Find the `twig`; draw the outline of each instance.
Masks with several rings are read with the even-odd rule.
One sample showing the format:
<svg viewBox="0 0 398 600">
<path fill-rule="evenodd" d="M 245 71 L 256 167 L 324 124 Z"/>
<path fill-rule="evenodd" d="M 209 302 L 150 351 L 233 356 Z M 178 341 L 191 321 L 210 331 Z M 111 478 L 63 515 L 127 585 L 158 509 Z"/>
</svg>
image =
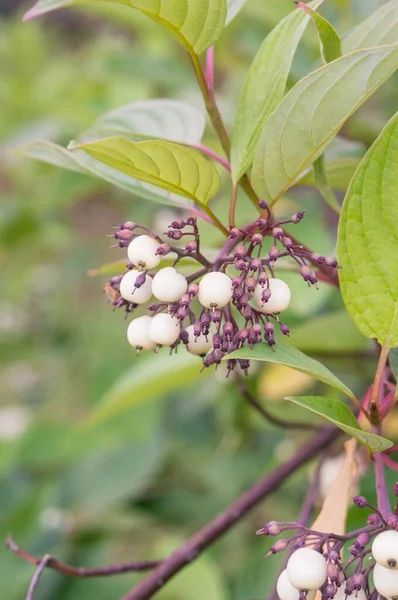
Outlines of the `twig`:
<svg viewBox="0 0 398 600">
<path fill-rule="evenodd" d="M 38 567 L 36 570 L 32 579 L 27 593 L 26 600 L 33 600 L 34 594 L 38 584 L 41 576 L 45 569 L 51 557 L 49 555 L 45 555 L 39 563 Z"/>
<path fill-rule="evenodd" d="M 177 573 L 194 560 L 208 547 L 216 541 L 260 502 L 279 487 L 289 476 L 319 453 L 337 438 L 341 432 L 333 426 L 328 426 L 320 431 L 317 435 L 306 441 L 297 451 L 292 458 L 281 465 L 241 496 L 223 512 L 194 535 L 184 544 L 171 554 L 168 558 L 164 559 L 154 571 L 127 594 L 123 600 L 148 600 L 160 589 Z"/>
<path fill-rule="evenodd" d="M 378 425 L 378 409 L 380 397 L 382 389 L 383 381 L 383 374 L 387 363 L 389 350 L 389 345 L 385 344 L 381 349 L 378 363 L 373 385 L 373 388 L 370 408 L 371 416 L 377 419 L 373 421 L 375 425 Z"/>
<path fill-rule="evenodd" d="M 129 572 L 140 572 L 154 569 L 159 565 L 161 561 L 143 561 L 107 566 L 108 567 L 94 568 L 74 567 L 60 561 L 51 555 L 46 555 L 46 560 L 42 569 L 49 568 L 70 577 L 83 578 L 111 576 Z M 6 542 L 6 547 L 30 564 L 40 567 L 44 559 L 40 559 L 30 554 L 18 546 L 14 541 L 10 535 Z"/>
<path fill-rule="evenodd" d="M 380 513 L 385 520 L 391 515 L 391 509 L 385 476 L 383 457 L 382 453 L 375 453 L 374 456 L 374 467 L 376 484 L 377 502 L 377 507 Z"/>
<path fill-rule="evenodd" d="M 259 403 L 249 391 L 242 379 L 237 376 L 238 387 L 242 395 L 252 407 L 256 409 L 264 418 L 275 426 L 287 429 L 314 430 L 320 429 L 314 425 L 306 423 L 291 421 L 286 421 L 272 414 Z"/>
<path fill-rule="evenodd" d="M 237 187 L 235 183 L 232 183 L 231 195 L 231 199 L 229 209 L 229 225 L 230 229 L 236 228 L 235 227 L 235 215 L 237 199 Z"/>
</svg>

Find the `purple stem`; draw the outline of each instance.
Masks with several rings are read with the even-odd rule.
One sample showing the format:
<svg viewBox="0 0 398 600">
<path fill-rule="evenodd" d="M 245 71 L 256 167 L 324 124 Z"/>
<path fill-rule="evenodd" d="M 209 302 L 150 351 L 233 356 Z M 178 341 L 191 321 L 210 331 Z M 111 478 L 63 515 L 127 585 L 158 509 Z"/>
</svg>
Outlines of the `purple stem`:
<svg viewBox="0 0 398 600">
<path fill-rule="evenodd" d="M 384 465 L 383 458 L 381 453 L 376 453 L 374 456 L 374 465 L 376 485 L 377 499 L 377 505 L 378 509 L 385 520 L 391 515 L 391 507 L 386 483 Z"/>
<path fill-rule="evenodd" d="M 221 164 L 228 172 L 232 171 L 229 163 L 226 159 L 222 157 L 213 150 L 210 148 L 200 143 L 196 143 L 198 144 L 193 144 L 192 147 L 197 149 L 206 154 L 211 158 L 215 160 Z"/>
<path fill-rule="evenodd" d="M 207 86 L 210 91 L 214 91 L 214 46 L 212 46 L 207 49 L 206 56 L 206 60 L 205 77 Z"/>
</svg>

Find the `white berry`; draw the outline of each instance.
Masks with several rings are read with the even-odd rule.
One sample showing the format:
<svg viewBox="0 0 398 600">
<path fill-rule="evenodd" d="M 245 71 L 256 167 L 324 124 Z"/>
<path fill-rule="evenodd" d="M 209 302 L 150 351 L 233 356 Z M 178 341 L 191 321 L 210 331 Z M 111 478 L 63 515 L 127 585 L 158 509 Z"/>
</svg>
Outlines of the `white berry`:
<svg viewBox="0 0 398 600">
<path fill-rule="evenodd" d="M 205 354 L 210 350 L 212 346 L 213 335 L 210 331 L 207 337 L 207 341 L 205 335 L 201 334 L 195 338 L 194 333 L 194 326 L 190 325 L 185 329 L 189 337 L 187 347 L 188 351 L 193 354 L 197 355 L 201 355 Z"/>
<path fill-rule="evenodd" d="M 120 283 L 120 293 L 123 298 L 128 301 L 137 304 L 145 304 L 152 296 L 152 279 L 147 275 L 145 281 L 140 287 L 135 287 L 134 285 L 138 276 L 143 276 L 140 272 L 135 270 L 131 270 L 124 275 Z"/>
<path fill-rule="evenodd" d="M 127 252 L 129 260 L 135 265 L 144 269 L 150 269 L 158 266 L 161 260 L 161 256 L 157 255 L 156 252 L 160 244 L 153 238 L 147 235 L 143 235 L 137 237 L 131 241 L 128 247 Z"/>
<path fill-rule="evenodd" d="M 299 600 L 299 590 L 291 585 L 287 575 L 287 570 L 285 569 L 280 575 L 277 581 L 277 594 L 280 600 Z M 315 596 L 316 591 L 312 591 L 307 594 L 307 600 L 312 600 Z"/>
<path fill-rule="evenodd" d="M 224 273 L 215 271 L 206 274 L 202 279 L 199 284 L 198 298 L 200 303 L 207 308 L 222 308 L 231 300 L 233 292 L 231 278 Z"/>
<path fill-rule="evenodd" d="M 149 335 L 149 328 L 151 321 L 151 317 L 147 316 L 141 316 L 131 321 L 128 327 L 127 332 L 127 338 L 130 345 L 136 348 L 145 350 L 150 350 L 154 348 L 156 344 L 150 340 Z"/>
<path fill-rule="evenodd" d="M 167 313 L 159 313 L 152 318 L 149 328 L 149 339 L 157 345 L 163 346 L 172 345 L 178 338 L 180 334 L 180 324 L 177 318 Z"/>
<path fill-rule="evenodd" d="M 293 553 L 290 557 L 286 568 L 288 579 L 292 586 L 299 590 L 316 590 L 320 588 L 326 580 L 327 572 L 327 563 L 322 554 L 310 548 L 300 548 Z"/>
<path fill-rule="evenodd" d="M 172 267 L 166 267 L 159 270 L 155 275 L 152 282 L 152 293 L 157 299 L 163 302 L 176 302 L 186 293 L 188 284 L 184 276 L 179 273 Z"/>
<path fill-rule="evenodd" d="M 268 281 L 271 294 L 267 302 L 263 302 L 262 297 L 263 292 L 268 288 L 259 284 L 256 287 L 254 291 L 254 301 L 261 311 L 266 314 L 278 313 L 287 309 L 290 303 L 291 297 L 290 287 L 282 280 L 275 278 L 273 278 Z"/>
<path fill-rule="evenodd" d="M 388 530 L 381 533 L 375 537 L 372 546 L 372 553 L 375 560 L 384 567 L 391 569 L 398 569 L 398 531 Z"/>
<path fill-rule="evenodd" d="M 388 599 L 393 599 L 398 598 L 398 571 L 388 568 L 383 567 L 382 565 L 376 562 L 373 573 L 373 579 L 374 585 L 379 594 L 383 596 Z"/>
</svg>

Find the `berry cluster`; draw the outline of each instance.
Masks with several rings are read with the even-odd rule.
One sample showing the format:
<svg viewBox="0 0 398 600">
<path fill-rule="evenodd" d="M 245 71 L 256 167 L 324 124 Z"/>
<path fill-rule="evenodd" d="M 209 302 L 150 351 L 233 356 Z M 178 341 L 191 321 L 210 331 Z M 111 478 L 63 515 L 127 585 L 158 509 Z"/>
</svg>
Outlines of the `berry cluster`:
<svg viewBox="0 0 398 600">
<path fill-rule="evenodd" d="M 289 335 L 289 329 L 280 319 L 279 314 L 288 308 L 291 297 L 289 286 L 282 280 L 275 277 L 275 263 L 286 256 L 293 261 L 307 285 L 317 285 L 317 276 L 310 264 L 321 265 L 334 270 L 337 266 L 336 260 L 310 253 L 284 233 L 283 225 L 287 223 L 300 223 L 305 213 L 297 213 L 285 222 L 273 222 L 265 203 L 260 202 L 262 217 L 240 229 L 231 229 L 227 240 L 213 263 L 201 253 L 199 230 L 196 217 L 174 220 L 165 234 L 167 242 L 147 228 L 131 222 L 123 223 L 113 236 L 118 240 L 117 246 L 126 247 L 129 261 L 126 273 L 110 280 L 105 287 L 113 307 L 124 307 L 128 313 L 155 298 L 148 308 L 151 316 L 142 316 L 133 320 L 128 327 L 128 342 L 138 350 L 157 350 L 164 345 L 174 350 L 181 342 L 190 353 L 204 356 L 204 366 L 219 364 L 225 355 L 247 344 L 251 346 L 264 341 L 272 347 L 275 343 L 275 327 L 279 327 L 282 335 Z M 186 257 L 194 259 L 201 268 L 185 277 L 174 268 Z M 228 372 L 238 364 L 246 372 L 249 361 L 228 360 Z M 175 255 L 171 265 L 155 270 L 167 255 Z M 189 238 L 185 245 L 171 245 L 185 240 Z"/>
<path fill-rule="evenodd" d="M 398 518 L 395 514 L 386 518 L 362 496 L 356 496 L 353 501 L 359 508 L 368 507 L 374 512 L 369 515 L 366 526 L 345 535 L 326 534 L 312 530 L 293 522 L 287 523 L 272 521 L 259 530 L 256 534 L 276 535 L 289 530 L 294 532 L 290 538 L 279 539 L 272 547 L 269 554 L 274 554 L 281 551 L 290 550 L 290 555 L 286 567 L 280 575 L 277 582 L 277 593 L 280 600 L 311 600 L 315 597 L 316 591 L 320 590 L 323 600 L 342 600 L 352 596 L 360 600 L 377 600 L 379 595 L 389 600 L 398 600 Z M 347 545 L 350 556 L 343 564 L 343 549 Z M 394 491 L 398 497 L 398 483 Z"/>
</svg>

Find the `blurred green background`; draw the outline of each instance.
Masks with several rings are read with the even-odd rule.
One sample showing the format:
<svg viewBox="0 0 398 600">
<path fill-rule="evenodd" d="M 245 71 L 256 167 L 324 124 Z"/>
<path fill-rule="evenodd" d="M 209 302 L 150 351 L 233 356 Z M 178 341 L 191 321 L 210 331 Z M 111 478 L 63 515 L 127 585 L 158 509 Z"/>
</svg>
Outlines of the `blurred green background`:
<svg viewBox="0 0 398 600">
<path fill-rule="evenodd" d="M 106 235 L 112 227 L 130 218 L 163 232 L 178 211 L 130 195 L 99 180 L 12 156 L 10 149 L 39 136 L 64 144 L 86 129 L 104 112 L 135 100 L 176 97 L 201 107 L 201 99 L 186 56 L 180 47 L 149 20 L 132 11 L 109 9 L 65 10 L 23 25 L 21 16 L 31 3 L 0 0 L 0 265 L 2 273 L 0 311 L 1 394 L 0 405 L 0 543 L 10 531 L 18 543 L 39 556 L 49 552 L 74 565 L 91 566 L 164 556 L 292 452 L 304 438 L 302 433 L 284 432 L 264 422 L 244 403 L 222 369 L 200 375 L 200 360 L 181 352 L 170 360 L 166 351 L 137 358 L 126 342 L 124 314 L 110 310 L 101 288 L 107 276 L 89 277 L 87 271 L 124 256 L 123 250 L 111 250 Z M 254 536 L 255 529 L 271 518 L 288 520 L 297 516 L 308 486 L 309 471 L 303 470 L 159 593 L 159 600 L 253 600 L 266 597 L 278 567 L 278 558 L 263 559 L 270 542 Z M 345 312 L 338 291 L 322 286 L 309 290 L 295 275 L 288 275 L 295 296 L 286 319 L 293 332 L 291 342 L 329 366 L 360 394 L 370 383 L 375 364 L 373 346 L 358 333 Z M 290 0 L 251 0 L 224 33 L 216 51 L 218 99 L 227 124 L 231 124 L 245 71 L 265 35 L 292 7 Z M 308 214 L 294 234 L 320 253 L 334 254 L 336 220 L 313 190 L 302 189 L 279 202 L 281 216 L 306 208 Z M 141 577 L 134 575 L 98 580 L 69 580 L 56 573 L 45 573 L 34 600 L 100 600 L 120 597 Z M 344 128 L 345 141 L 335 147 L 360 157 L 394 111 L 394 80 L 389 81 Z M 285 394 L 313 390 L 323 393 L 322 386 L 294 373 L 275 367 L 252 367 L 249 386 L 276 415 L 287 413 L 281 399 Z M 2 600 L 24 599 L 33 568 L 0 546 L 0 592 Z M 383 3 L 376 0 L 328 0 L 323 9 L 341 35 Z M 319 60 L 315 33 L 309 27 L 296 57 L 289 85 L 315 67 Z M 228 181 L 213 206 L 221 218 L 227 213 Z M 204 247 L 213 248 L 220 239 L 207 227 L 203 228 Z M 243 196 L 239 197 L 239 217 L 249 219 L 250 208 Z M 362 482 L 363 491 L 373 500 L 372 477 L 369 473 Z M 300 409 L 289 406 L 290 418 L 309 419 Z M 125 403 L 123 414 L 111 413 L 115 401 Z M 209 127 L 204 140 L 219 149 Z M 108 409 L 100 420 L 96 408 L 105 401 Z M 359 520 L 358 511 L 350 511 L 351 526 Z M 388 426 L 391 434 L 396 421 L 393 416 Z"/>
</svg>

